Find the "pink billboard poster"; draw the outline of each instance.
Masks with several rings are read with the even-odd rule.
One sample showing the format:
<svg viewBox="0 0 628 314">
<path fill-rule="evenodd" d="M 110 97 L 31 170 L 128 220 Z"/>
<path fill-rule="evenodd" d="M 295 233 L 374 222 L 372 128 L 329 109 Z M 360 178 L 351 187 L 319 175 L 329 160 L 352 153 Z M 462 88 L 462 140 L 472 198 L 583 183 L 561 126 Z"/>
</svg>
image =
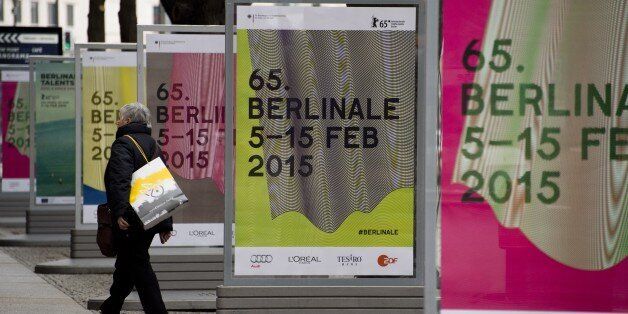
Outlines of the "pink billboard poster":
<svg viewBox="0 0 628 314">
<path fill-rule="evenodd" d="M 441 57 L 442 119 L 441 296 L 441 310 L 506 310 L 628 312 L 628 96 L 625 71 L 626 25 L 625 21 L 626 1 L 536 1 L 444 0 L 442 10 L 442 53 Z"/>
<path fill-rule="evenodd" d="M 1 82 L 1 86 L 2 98 L 1 96 L 2 126 L 2 192 L 27 192 L 29 189 L 29 161 L 28 157 L 29 131 L 28 85 L 28 82 Z"/>
<path fill-rule="evenodd" d="M 186 88 L 187 94 L 180 99 L 176 100 L 171 97 L 168 102 L 172 118 L 165 122 L 165 127 L 172 133 L 171 138 L 176 139 L 180 138 L 185 140 L 172 140 L 162 146 L 162 150 L 169 158 L 170 169 L 182 177 L 189 180 L 211 178 L 221 192 L 224 193 L 224 103 L 225 99 L 224 76 L 224 53 L 204 54 L 181 53 L 172 55 L 172 69 L 170 81 Z"/>
<path fill-rule="evenodd" d="M 186 44 L 176 52 L 170 52 L 171 46 L 151 46 L 147 55 L 147 104 L 152 113 L 152 121 L 153 135 L 161 147 L 164 160 L 189 201 L 185 210 L 179 212 L 174 218 L 177 223 L 209 224 L 216 227 L 224 221 L 224 154 L 225 110 L 224 53 L 210 49 L 202 50 L 211 52 L 180 52 L 195 46 L 191 43 L 201 43 L 207 40 L 216 40 L 219 44 L 222 39 L 203 35 L 187 35 L 178 39 L 177 45 Z M 217 231 L 212 239 L 213 243 L 222 243 L 222 237 Z M 159 35 L 152 42 L 163 40 Z"/>
</svg>

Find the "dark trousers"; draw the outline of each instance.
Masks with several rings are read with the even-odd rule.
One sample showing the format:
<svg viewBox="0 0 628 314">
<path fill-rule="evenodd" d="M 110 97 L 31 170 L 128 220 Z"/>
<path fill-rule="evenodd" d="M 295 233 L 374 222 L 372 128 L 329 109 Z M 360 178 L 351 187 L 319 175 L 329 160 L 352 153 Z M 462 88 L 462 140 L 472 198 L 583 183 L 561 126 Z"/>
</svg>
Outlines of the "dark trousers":
<svg viewBox="0 0 628 314">
<path fill-rule="evenodd" d="M 150 257 L 148 251 L 154 235 L 147 232 L 140 231 L 134 232 L 121 232 L 116 229 L 116 240 L 118 251 L 113 278 L 113 283 L 110 289 L 110 297 L 105 301 L 101 307 L 102 313 L 119 313 L 126 297 L 130 294 L 135 285 L 143 308 L 146 313 L 153 314 L 167 313 L 161 294 L 157 279 L 150 263 Z"/>
</svg>

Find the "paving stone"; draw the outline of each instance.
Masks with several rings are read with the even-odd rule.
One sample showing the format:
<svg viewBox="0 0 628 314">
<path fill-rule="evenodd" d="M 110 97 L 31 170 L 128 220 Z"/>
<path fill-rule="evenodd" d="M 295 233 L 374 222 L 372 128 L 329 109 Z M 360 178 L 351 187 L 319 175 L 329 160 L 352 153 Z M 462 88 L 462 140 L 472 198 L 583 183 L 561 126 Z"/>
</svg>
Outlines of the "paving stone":
<svg viewBox="0 0 628 314">
<path fill-rule="evenodd" d="M 21 264 L 16 260 L 10 257 L 4 252 L 0 250 L 0 260 L 2 260 L 0 267 L 0 302 L 2 305 L 1 312 L 6 313 L 90 313 L 77 303 L 71 298 L 29 270 L 26 266 Z"/>
</svg>

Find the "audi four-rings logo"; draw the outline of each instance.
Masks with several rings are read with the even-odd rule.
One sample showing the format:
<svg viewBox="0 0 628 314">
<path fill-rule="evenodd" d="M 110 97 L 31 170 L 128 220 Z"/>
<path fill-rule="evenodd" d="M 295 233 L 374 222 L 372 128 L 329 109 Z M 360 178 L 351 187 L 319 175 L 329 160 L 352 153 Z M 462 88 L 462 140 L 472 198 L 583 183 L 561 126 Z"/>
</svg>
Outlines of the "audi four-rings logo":
<svg viewBox="0 0 628 314">
<path fill-rule="evenodd" d="M 255 263 L 271 263 L 273 260 L 273 256 L 271 255 L 251 255 L 250 260 L 250 262 Z"/>
</svg>

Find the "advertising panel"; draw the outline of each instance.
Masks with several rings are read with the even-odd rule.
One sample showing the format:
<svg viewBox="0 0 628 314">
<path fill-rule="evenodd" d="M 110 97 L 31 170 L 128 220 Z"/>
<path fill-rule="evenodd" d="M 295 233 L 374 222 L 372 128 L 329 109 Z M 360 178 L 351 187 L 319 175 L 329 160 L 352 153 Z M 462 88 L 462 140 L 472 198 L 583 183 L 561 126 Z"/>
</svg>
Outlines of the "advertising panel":
<svg viewBox="0 0 628 314">
<path fill-rule="evenodd" d="M 441 301 L 443 312 L 458 310 L 512 310 L 628 312 L 628 135 L 626 1 L 481 1 L 444 0 L 443 4 L 442 99 L 442 214 Z"/>
<path fill-rule="evenodd" d="M 35 94 L 34 104 L 35 108 L 35 179 L 35 198 L 36 204 L 74 204 L 75 196 L 75 154 L 69 153 L 75 151 L 75 86 L 74 75 L 75 67 L 74 62 L 40 62 L 34 64 Z"/>
<path fill-rule="evenodd" d="M 29 72 L 17 70 L 3 70 L 1 73 L 1 105 L 2 117 L 1 121 L 2 129 L 2 192 L 28 192 L 30 187 L 29 176 L 29 119 L 30 115 L 29 98 Z"/>
<path fill-rule="evenodd" d="M 14 27 L 0 26 L 0 64 L 28 64 L 28 57 L 32 55 L 62 55 L 61 27 Z"/>
<path fill-rule="evenodd" d="M 96 223 L 96 210 L 98 204 L 107 203 L 103 178 L 107 163 L 111 153 L 111 146 L 115 138 L 117 129 L 116 122 L 119 108 L 128 103 L 137 102 L 137 81 L 136 52 L 89 51 L 82 53 L 82 142 L 83 206 L 82 223 Z"/>
<path fill-rule="evenodd" d="M 176 234 L 170 245 L 182 245 L 221 246 L 223 242 L 224 199 L 225 71 L 224 49 L 225 45 L 224 35 L 196 34 L 148 34 L 146 38 L 146 76 L 147 104 L 152 114 L 153 135 L 162 149 L 163 157 L 177 183 L 189 200 L 174 216 L 174 227 Z"/>
<path fill-rule="evenodd" d="M 416 59 L 416 8 L 274 7 L 239 6 L 237 10 L 237 52 L 235 126 L 235 275 L 342 275 L 413 276 L 414 272 L 416 117 Z"/>
</svg>

